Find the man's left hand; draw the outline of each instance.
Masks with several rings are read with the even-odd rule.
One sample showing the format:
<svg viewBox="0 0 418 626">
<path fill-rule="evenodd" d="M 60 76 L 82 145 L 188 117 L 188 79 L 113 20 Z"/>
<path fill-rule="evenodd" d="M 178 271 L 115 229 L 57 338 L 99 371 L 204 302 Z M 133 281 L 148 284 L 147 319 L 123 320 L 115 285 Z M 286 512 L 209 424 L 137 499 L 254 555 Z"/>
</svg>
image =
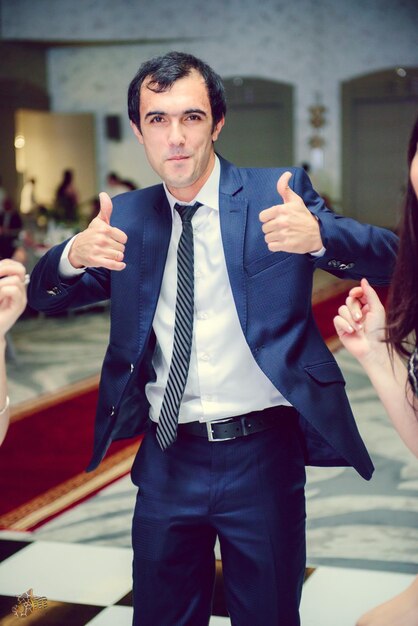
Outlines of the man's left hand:
<svg viewBox="0 0 418 626">
<path fill-rule="evenodd" d="M 292 172 L 284 172 L 277 182 L 277 190 L 285 203 L 273 206 L 262 211 L 259 215 L 268 249 L 273 252 L 279 251 L 302 254 L 318 252 L 323 246 L 318 222 L 314 215 L 308 210 L 302 198 L 291 189 L 288 184 L 292 175 Z"/>
</svg>

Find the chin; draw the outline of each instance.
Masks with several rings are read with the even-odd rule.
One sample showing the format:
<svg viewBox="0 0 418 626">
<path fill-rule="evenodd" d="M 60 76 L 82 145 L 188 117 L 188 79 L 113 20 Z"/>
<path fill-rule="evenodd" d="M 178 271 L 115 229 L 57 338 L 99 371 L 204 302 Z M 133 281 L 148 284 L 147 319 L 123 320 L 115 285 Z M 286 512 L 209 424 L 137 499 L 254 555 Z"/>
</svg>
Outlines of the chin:
<svg viewBox="0 0 418 626">
<path fill-rule="evenodd" d="M 181 176 L 177 177 L 171 176 L 167 176 L 163 179 L 168 187 L 176 188 L 180 189 L 185 188 L 191 186 L 195 182 L 194 178 Z"/>
</svg>

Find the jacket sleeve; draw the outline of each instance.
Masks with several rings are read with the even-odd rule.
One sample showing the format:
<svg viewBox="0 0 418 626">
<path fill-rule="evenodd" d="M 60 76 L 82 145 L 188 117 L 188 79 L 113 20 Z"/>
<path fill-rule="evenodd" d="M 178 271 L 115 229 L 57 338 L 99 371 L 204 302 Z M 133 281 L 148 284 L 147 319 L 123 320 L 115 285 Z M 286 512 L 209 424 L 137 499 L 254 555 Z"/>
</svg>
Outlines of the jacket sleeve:
<svg viewBox="0 0 418 626">
<path fill-rule="evenodd" d="M 28 302 L 31 307 L 39 311 L 53 313 L 58 313 L 70 309 L 77 308 L 106 300 L 110 297 L 110 272 L 102 268 L 89 268 L 82 274 L 70 279 L 61 277 L 58 270 L 62 253 L 68 241 L 66 241 L 49 250 L 40 260 L 32 271 L 28 291 Z"/>
<path fill-rule="evenodd" d="M 342 278 L 359 280 L 365 276 L 373 285 L 389 284 L 394 267 L 398 243 L 398 239 L 396 235 L 387 229 L 359 222 L 353 219 L 334 213 L 327 209 L 322 199 L 314 190 L 308 177 L 303 169 L 297 168 L 290 182 L 295 192 L 302 197 L 308 209 L 315 215 L 319 222 L 321 236 L 325 252 L 323 256 L 314 258 L 315 266 Z"/>
</svg>

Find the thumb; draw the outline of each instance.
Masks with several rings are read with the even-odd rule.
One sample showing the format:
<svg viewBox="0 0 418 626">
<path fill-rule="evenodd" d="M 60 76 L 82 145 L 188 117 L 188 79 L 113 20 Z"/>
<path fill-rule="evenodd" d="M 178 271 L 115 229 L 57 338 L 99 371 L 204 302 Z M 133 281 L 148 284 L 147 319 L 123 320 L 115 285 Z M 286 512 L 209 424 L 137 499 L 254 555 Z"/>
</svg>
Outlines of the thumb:
<svg viewBox="0 0 418 626">
<path fill-rule="evenodd" d="M 113 208 L 112 202 L 110 197 L 106 192 L 102 192 L 99 194 L 100 204 L 100 209 L 98 217 L 100 219 L 110 225 L 110 220 Z"/>
<path fill-rule="evenodd" d="M 295 200 L 300 198 L 289 186 L 289 182 L 293 174 L 288 171 L 282 174 L 279 179 L 277 183 L 277 190 L 282 198 L 284 203 L 287 203 Z"/>
<path fill-rule="evenodd" d="M 366 278 L 361 279 L 361 286 L 368 305 L 371 311 L 375 310 L 377 306 L 381 306 L 381 303 L 376 291 L 371 286 Z"/>
</svg>

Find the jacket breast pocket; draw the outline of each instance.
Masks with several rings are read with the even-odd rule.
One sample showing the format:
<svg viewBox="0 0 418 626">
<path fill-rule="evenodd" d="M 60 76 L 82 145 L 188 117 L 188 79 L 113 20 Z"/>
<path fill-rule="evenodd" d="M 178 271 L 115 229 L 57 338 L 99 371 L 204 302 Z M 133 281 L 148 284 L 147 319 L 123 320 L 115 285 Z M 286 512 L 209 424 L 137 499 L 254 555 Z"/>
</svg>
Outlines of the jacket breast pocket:
<svg viewBox="0 0 418 626">
<path fill-rule="evenodd" d="M 345 381 L 341 371 L 336 362 L 332 361 L 306 366 L 304 368 L 308 375 L 312 378 L 317 382 L 323 385 L 339 382 L 345 385 Z"/>
<path fill-rule="evenodd" d="M 276 267 L 280 264 L 285 263 L 291 261 L 294 255 L 289 253 L 274 252 L 270 252 L 270 253 L 249 263 L 245 267 L 246 272 L 249 276 L 253 276 L 263 271 L 272 267 Z"/>
</svg>

